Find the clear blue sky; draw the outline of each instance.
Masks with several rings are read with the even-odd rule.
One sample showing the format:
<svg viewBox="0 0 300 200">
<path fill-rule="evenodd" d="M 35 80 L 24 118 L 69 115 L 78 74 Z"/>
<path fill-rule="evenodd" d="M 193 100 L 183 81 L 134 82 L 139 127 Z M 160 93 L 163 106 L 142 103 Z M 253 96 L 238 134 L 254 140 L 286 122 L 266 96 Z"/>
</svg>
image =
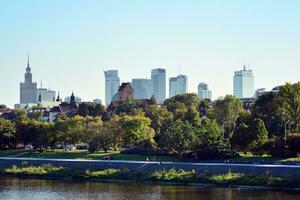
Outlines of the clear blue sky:
<svg viewBox="0 0 300 200">
<path fill-rule="evenodd" d="M 0 71 L 1 75 L 0 90 L 0 102 L 11 106 L 19 101 L 19 82 L 24 80 L 27 52 L 30 51 L 30 60 L 33 73 L 33 79 L 37 82 L 43 81 L 43 86 L 59 91 L 63 97 L 69 95 L 72 91 L 86 101 L 96 98 L 104 99 L 104 80 L 103 69 L 119 69 L 121 81 L 129 81 L 133 78 L 142 77 L 150 77 L 150 68 L 159 67 L 167 68 L 167 77 L 177 75 L 181 65 L 181 73 L 189 76 L 189 92 L 196 92 L 198 82 L 208 82 L 215 98 L 232 93 L 232 81 L 233 71 L 242 68 L 243 64 L 249 64 L 254 71 L 255 79 L 255 88 L 265 87 L 269 89 L 287 81 L 296 83 L 300 78 L 300 1 L 296 0 L 225 0 L 124 0 L 42 0 L 0 0 Z"/>
</svg>

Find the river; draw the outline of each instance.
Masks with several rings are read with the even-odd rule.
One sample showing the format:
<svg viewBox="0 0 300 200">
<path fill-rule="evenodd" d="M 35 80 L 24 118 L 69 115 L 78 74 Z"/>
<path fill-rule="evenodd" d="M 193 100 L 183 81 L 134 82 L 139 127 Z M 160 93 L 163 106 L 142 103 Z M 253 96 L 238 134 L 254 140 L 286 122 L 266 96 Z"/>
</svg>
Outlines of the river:
<svg viewBox="0 0 300 200">
<path fill-rule="evenodd" d="M 22 179 L 14 178 L 6 178 L 0 177 L 0 200 L 92 200 L 96 199 L 107 200 L 184 200 L 251 200 L 295 200 L 300 199 L 300 191 L 287 191 L 267 190 L 245 189 L 211 188 L 206 188 L 186 186 L 163 186 L 143 184 L 110 183 L 88 182 L 61 181 L 57 180 Z"/>
</svg>

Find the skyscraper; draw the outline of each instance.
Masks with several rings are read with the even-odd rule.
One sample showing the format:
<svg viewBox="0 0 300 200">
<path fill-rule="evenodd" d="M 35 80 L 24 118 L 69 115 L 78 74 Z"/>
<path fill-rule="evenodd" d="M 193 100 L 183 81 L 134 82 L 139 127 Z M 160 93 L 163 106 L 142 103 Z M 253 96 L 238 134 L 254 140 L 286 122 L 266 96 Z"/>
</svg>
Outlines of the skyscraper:
<svg viewBox="0 0 300 200">
<path fill-rule="evenodd" d="M 150 79 L 132 79 L 132 86 L 134 90 L 134 98 L 137 99 L 150 99 L 153 94 L 153 81 Z"/>
<path fill-rule="evenodd" d="M 153 94 L 155 98 L 158 103 L 163 103 L 163 102 L 166 98 L 166 71 L 165 69 L 157 68 L 151 70 L 151 79 L 153 83 Z"/>
<path fill-rule="evenodd" d="M 201 82 L 203 83 L 199 83 L 198 88 L 198 96 L 202 99 L 207 99 L 211 100 L 212 98 L 212 93 L 209 89 L 208 84 Z"/>
<path fill-rule="evenodd" d="M 176 77 L 171 77 L 169 80 L 169 97 L 172 97 L 179 94 L 187 93 L 187 89 L 188 77 L 185 75 L 179 75 Z"/>
<path fill-rule="evenodd" d="M 244 69 L 239 71 L 235 71 L 233 79 L 233 93 L 235 97 L 240 99 L 245 98 L 252 98 L 254 95 L 254 78 L 252 70 L 246 69 L 246 66 L 244 66 Z"/>
<path fill-rule="evenodd" d="M 120 83 L 120 78 L 118 76 L 118 70 L 107 70 L 109 71 L 104 71 L 105 77 L 105 104 L 108 105 L 111 103 L 113 97 L 118 91 Z"/>
<path fill-rule="evenodd" d="M 37 103 L 37 96 L 38 98 L 37 91 L 37 84 L 36 82 L 32 82 L 32 77 L 31 70 L 29 62 L 29 54 L 28 57 L 27 66 L 25 76 L 25 81 L 22 83 L 20 83 L 20 104 L 26 104 L 33 103 Z"/>
</svg>

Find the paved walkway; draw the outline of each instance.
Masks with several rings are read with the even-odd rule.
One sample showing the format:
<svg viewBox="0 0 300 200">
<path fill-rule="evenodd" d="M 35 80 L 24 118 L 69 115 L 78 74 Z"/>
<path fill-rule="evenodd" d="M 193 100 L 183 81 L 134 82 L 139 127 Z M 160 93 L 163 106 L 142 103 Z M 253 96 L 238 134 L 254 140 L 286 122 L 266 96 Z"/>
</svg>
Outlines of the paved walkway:
<svg viewBox="0 0 300 200">
<path fill-rule="evenodd" d="M 143 161 L 112 160 L 89 160 L 67 159 L 53 159 L 31 158 L 16 158 L 0 157 L 0 168 L 10 167 L 11 165 L 21 166 L 25 163 L 28 165 L 38 166 L 44 164 L 50 164 L 54 166 L 59 166 L 66 167 L 74 169 L 96 169 L 100 170 L 110 168 L 114 168 L 118 169 L 127 168 L 132 171 L 148 173 L 153 172 L 160 170 L 166 169 L 170 169 L 174 168 L 178 170 L 181 169 L 190 171 L 194 170 L 199 173 L 208 173 L 221 174 L 226 173 L 230 171 L 234 173 L 241 173 L 255 175 L 259 176 L 270 175 L 285 177 L 295 177 L 300 178 L 300 165 L 290 165 L 278 163 L 279 164 L 262 164 L 258 163 L 254 164 L 230 163 L 200 163 L 178 162 L 165 162 Z"/>
</svg>

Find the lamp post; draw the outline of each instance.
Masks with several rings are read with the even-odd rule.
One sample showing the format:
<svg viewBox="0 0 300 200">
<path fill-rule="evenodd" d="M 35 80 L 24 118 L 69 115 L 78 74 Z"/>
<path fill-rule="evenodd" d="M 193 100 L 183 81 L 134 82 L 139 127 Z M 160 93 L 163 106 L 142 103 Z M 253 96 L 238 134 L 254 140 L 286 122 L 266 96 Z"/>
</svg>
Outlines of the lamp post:
<svg viewBox="0 0 300 200">
<path fill-rule="evenodd" d="M 285 136 L 284 137 L 285 143 L 286 145 L 287 137 L 287 133 L 288 135 L 287 130 L 287 124 L 288 126 L 290 122 L 288 121 L 286 121 L 285 124 Z"/>
</svg>

